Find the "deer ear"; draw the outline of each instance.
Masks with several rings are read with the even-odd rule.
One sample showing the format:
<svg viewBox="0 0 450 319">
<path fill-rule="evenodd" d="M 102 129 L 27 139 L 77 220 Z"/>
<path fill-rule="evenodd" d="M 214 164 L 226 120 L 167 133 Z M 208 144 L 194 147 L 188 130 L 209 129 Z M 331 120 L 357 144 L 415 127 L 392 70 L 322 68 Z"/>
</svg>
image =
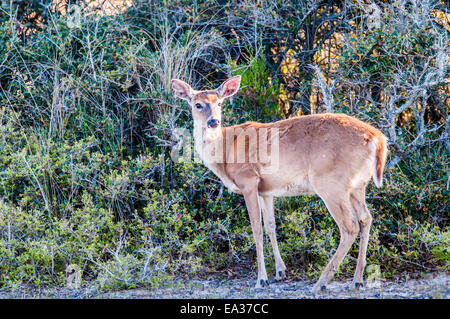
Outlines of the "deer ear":
<svg viewBox="0 0 450 319">
<path fill-rule="evenodd" d="M 175 92 L 175 95 L 180 98 L 186 100 L 190 102 L 194 94 L 194 91 L 189 84 L 181 80 L 176 79 L 172 79 L 171 82 L 172 88 Z"/>
<path fill-rule="evenodd" d="M 240 86 L 241 76 L 234 76 L 222 83 L 220 87 L 215 90 L 220 98 L 226 98 L 232 96 L 238 92 Z"/>
</svg>

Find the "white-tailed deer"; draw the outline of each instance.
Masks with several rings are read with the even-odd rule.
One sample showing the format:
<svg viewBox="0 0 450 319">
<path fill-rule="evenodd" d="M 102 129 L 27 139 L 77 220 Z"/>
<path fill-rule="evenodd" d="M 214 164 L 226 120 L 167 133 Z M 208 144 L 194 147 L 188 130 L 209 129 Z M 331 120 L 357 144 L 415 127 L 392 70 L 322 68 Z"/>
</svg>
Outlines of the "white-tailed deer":
<svg viewBox="0 0 450 319">
<path fill-rule="evenodd" d="M 382 177 L 387 155 L 386 138 L 381 131 L 352 117 L 342 114 L 320 114 L 296 117 L 271 123 L 248 122 L 243 124 L 227 127 L 221 127 L 221 106 L 224 99 L 233 95 L 239 90 L 241 76 L 236 76 L 227 80 L 216 90 L 195 91 L 186 83 L 177 79 L 172 80 L 172 87 L 177 96 L 187 101 L 193 110 L 195 148 L 204 162 L 221 180 L 232 191 L 243 195 L 247 207 L 256 246 L 258 274 L 256 288 L 268 284 L 263 252 L 262 214 L 265 229 L 272 243 L 276 266 L 276 279 L 281 280 L 285 275 L 286 268 L 279 251 L 276 237 L 274 211 L 274 197 L 308 194 L 316 194 L 322 198 L 340 230 L 340 242 L 334 255 L 328 263 L 314 287 L 314 292 L 325 289 L 326 285 L 332 278 L 357 236 L 360 235 L 359 254 L 354 279 L 355 287 L 362 286 L 369 235 L 372 218 L 365 201 L 365 189 L 371 178 L 379 188 L 382 184 Z M 260 155 L 268 152 L 271 162 L 263 161 Z"/>
</svg>

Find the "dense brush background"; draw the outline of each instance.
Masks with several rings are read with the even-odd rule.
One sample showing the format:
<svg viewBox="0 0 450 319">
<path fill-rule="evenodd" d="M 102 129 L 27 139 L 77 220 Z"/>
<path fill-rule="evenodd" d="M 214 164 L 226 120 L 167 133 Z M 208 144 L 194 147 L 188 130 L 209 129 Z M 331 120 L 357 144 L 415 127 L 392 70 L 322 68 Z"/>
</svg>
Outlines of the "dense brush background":
<svg viewBox="0 0 450 319">
<path fill-rule="evenodd" d="M 94 284 L 103 289 L 161 285 L 174 276 L 243 276 L 256 270 L 254 245 L 243 197 L 228 192 L 214 175 L 199 162 L 173 162 L 170 152 L 177 141 L 173 134 L 177 128 L 193 129 L 188 104 L 175 99 L 168 85 L 173 77 L 183 79 L 198 89 L 217 87 L 228 76 L 242 74 L 241 91 L 223 106 L 225 125 L 254 120 L 266 122 L 320 112 L 344 112 L 374 125 L 388 135 L 390 152 L 383 188 L 368 187 L 367 201 L 374 217 L 367 262 L 385 278 L 420 275 L 430 271 L 449 271 L 449 166 L 450 136 L 448 58 L 450 9 L 446 1 L 420 0 L 405 1 L 357 0 L 330 1 L 294 0 L 229 1 L 225 0 L 131 1 L 3 0 L 0 10 L 0 287 L 9 288 L 24 284 L 65 286 L 67 268 L 80 268 L 83 284 Z M 275 200 L 280 250 L 292 276 L 315 280 L 335 250 L 340 233 L 322 201 L 315 195 Z M 353 275 L 358 247 L 355 243 L 337 274 L 341 279 Z M 266 237 L 265 252 L 269 274 L 274 272 L 272 252 Z"/>
</svg>

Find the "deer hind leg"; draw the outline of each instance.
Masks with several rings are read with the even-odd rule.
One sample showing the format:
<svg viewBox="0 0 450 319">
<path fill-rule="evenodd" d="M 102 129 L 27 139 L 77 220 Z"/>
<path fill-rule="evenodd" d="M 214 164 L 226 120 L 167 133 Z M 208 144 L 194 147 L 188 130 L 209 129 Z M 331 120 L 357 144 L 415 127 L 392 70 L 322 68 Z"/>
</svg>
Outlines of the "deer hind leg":
<svg viewBox="0 0 450 319">
<path fill-rule="evenodd" d="M 282 280 L 285 276 L 286 267 L 281 257 L 278 246 L 276 235 L 276 226 L 274 214 L 274 200 L 272 196 L 260 196 L 260 202 L 263 214 L 263 218 L 265 230 L 269 237 L 272 245 L 276 266 L 276 273 L 275 280 Z"/>
<path fill-rule="evenodd" d="M 261 212 L 258 197 L 257 187 L 256 187 L 242 191 L 243 193 L 249 216 L 254 239 L 256 248 L 257 258 L 257 263 L 258 273 L 257 282 L 254 288 L 261 288 L 264 286 L 268 285 L 268 280 L 265 265 L 263 251 L 263 236 L 261 218 Z"/>
<path fill-rule="evenodd" d="M 369 238 L 369 235 L 372 222 L 372 217 L 367 207 L 365 200 L 365 187 L 361 188 L 353 191 L 350 196 L 351 202 L 358 219 L 360 227 L 360 241 L 358 259 L 353 281 L 356 288 L 362 287 L 363 283 L 363 277 L 364 271 L 366 264 L 366 256 Z"/>
<path fill-rule="evenodd" d="M 359 231 L 359 225 L 356 216 L 353 214 L 349 197 L 343 194 L 325 194 L 321 196 L 324 201 L 330 213 L 339 227 L 340 235 L 340 242 L 335 253 L 323 271 L 319 279 L 313 288 L 313 292 L 315 293 L 326 288 L 326 284 L 332 279 L 339 266 L 351 247 L 357 236 Z"/>
</svg>

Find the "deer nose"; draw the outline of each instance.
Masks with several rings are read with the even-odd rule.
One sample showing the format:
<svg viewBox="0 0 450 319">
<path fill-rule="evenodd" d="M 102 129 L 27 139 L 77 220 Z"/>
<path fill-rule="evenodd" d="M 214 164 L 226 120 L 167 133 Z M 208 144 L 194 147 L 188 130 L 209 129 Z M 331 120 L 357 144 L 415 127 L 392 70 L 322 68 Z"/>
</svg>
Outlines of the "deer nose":
<svg viewBox="0 0 450 319">
<path fill-rule="evenodd" d="M 209 120 L 208 119 L 207 124 L 209 128 L 215 128 L 219 125 L 220 121 L 216 119 L 215 120 L 214 118 Z"/>
</svg>

